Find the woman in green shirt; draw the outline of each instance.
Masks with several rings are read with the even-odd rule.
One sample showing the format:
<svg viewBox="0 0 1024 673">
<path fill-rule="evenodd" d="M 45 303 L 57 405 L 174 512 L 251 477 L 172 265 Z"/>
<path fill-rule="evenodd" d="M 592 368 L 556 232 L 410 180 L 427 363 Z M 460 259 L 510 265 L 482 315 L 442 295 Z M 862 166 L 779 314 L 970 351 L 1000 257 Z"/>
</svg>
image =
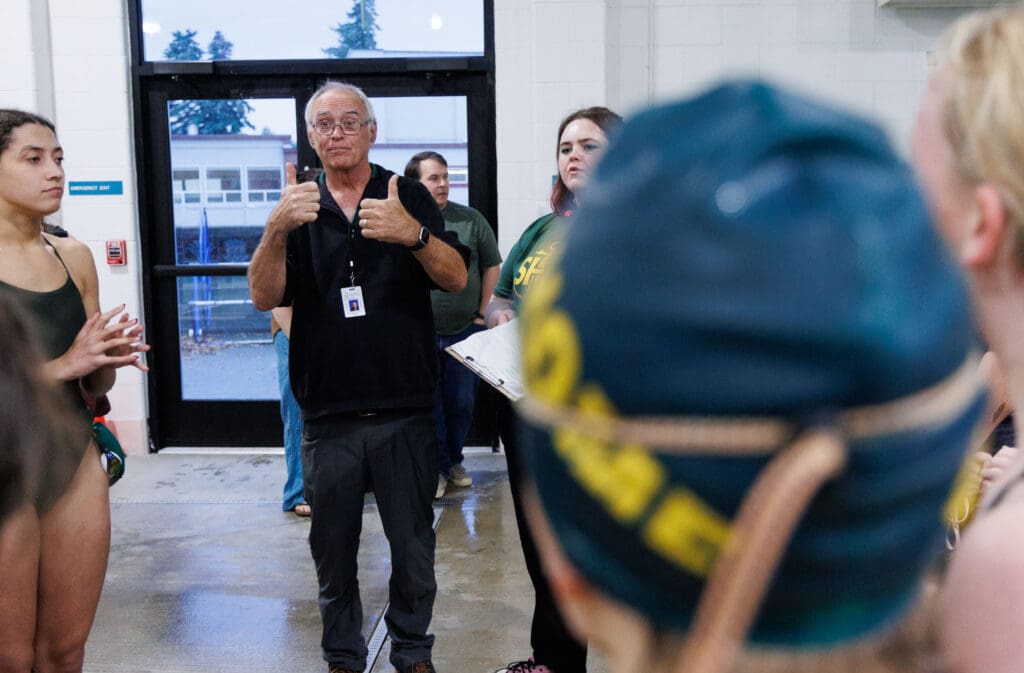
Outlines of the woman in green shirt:
<svg viewBox="0 0 1024 673">
<path fill-rule="evenodd" d="M 578 191 L 587 183 L 608 142 L 608 135 L 623 123 L 620 116 L 605 107 L 590 107 L 573 112 L 562 121 L 558 129 L 556 154 L 558 165 L 558 176 L 551 194 L 552 212 L 536 220 L 527 228 L 505 259 L 496 289 L 486 311 L 487 326 L 493 327 L 516 318 L 518 304 L 532 283 L 542 276 L 549 261 L 560 244 L 563 225 L 571 216 L 578 202 Z M 509 664 L 495 673 L 584 673 L 586 669 L 586 646 L 570 634 L 555 605 L 550 589 L 542 571 L 533 538 L 526 525 L 521 503 L 521 491 L 523 484 L 522 464 L 514 435 L 515 415 L 508 401 L 503 398 L 498 411 L 500 437 L 505 450 L 516 518 L 527 568 L 535 590 L 535 604 L 531 630 L 532 655 L 529 659 Z"/>
</svg>

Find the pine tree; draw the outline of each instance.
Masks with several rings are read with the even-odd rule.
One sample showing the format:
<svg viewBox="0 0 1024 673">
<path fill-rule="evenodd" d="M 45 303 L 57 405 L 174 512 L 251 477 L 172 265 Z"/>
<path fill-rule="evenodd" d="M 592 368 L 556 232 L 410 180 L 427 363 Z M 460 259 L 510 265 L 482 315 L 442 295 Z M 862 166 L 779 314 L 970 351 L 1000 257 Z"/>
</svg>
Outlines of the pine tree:
<svg viewBox="0 0 1024 673">
<path fill-rule="evenodd" d="M 346 23 L 340 23 L 331 30 L 338 32 L 339 46 L 322 49 L 324 53 L 333 58 L 346 58 L 351 49 L 376 49 L 375 31 L 381 29 L 375 22 L 377 15 L 375 7 L 375 0 L 355 0 L 352 9 L 347 15 L 350 21 Z"/>
<path fill-rule="evenodd" d="M 169 126 L 172 134 L 188 134 L 190 126 L 196 125 L 196 121 L 202 114 L 200 103 L 194 100 L 173 100 L 168 103 Z M 176 31 L 172 33 L 173 39 L 164 52 L 165 58 L 170 61 L 197 61 L 202 59 L 203 53 L 195 38 L 197 31 L 187 29 L 183 31 Z"/>
<path fill-rule="evenodd" d="M 217 30 L 207 49 L 211 61 L 227 60 L 231 60 L 231 55 L 233 47 L 233 43 L 227 40 L 219 30 Z"/>
<path fill-rule="evenodd" d="M 172 134 L 187 134 L 191 131 L 200 134 L 239 134 L 246 128 L 254 129 L 253 125 L 248 121 L 247 115 L 254 110 L 245 100 L 233 99 L 214 99 L 210 100 L 178 100 L 169 102 L 168 109 L 170 130 Z M 197 31 L 187 30 L 174 32 L 172 41 L 163 54 L 169 60 L 201 60 L 204 55 L 195 38 Z M 210 60 L 231 60 L 233 45 L 218 29 L 207 48 Z"/>
<path fill-rule="evenodd" d="M 195 38 L 197 31 L 187 29 L 183 31 L 176 31 L 171 34 L 173 38 L 171 42 L 165 50 L 164 55 L 167 60 L 178 61 L 197 61 L 202 59 L 203 53 Z"/>
<path fill-rule="evenodd" d="M 214 99 L 199 101 L 200 107 L 200 115 L 197 122 L 198 134 L 240 134 L 244 128 L 256 129 L 248 120 L 246 115 L 254 110 L 244 99 Z"/>
<path fill-rule="evenodd" d="M 248 120 L 246 115 L 254 110 L 245 100 L 235 99 L 216 99 L 200 101 L 201 116 L 197 125 L 199 134 L 240 134 L 244 128 L 255 129 Z M 231 60 L 233 44 L 224 37 L 222 33 L 218 30 L 206 49 L 212 61 Z"/>
</svg>

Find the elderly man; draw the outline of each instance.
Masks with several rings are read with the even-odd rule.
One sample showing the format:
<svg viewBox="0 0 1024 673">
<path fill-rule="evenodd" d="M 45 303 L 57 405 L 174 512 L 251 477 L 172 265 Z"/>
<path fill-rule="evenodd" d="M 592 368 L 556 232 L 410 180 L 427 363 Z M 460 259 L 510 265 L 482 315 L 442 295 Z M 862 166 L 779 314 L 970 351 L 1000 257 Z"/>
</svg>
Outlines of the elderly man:
<svg viewBox="0 0 1024 673">
<path fill-rule="evenodd" d="M 470 249 L 470 261 L 466 288 L 460 292 L 432 292 L 431 297 L 436 331 L 439 366 L 438 386 L 435 413 L 439 446 L 439 479 L 435 498 L 445 495 L 448 484 L 458 487 L 472 487 L 472 478 L 463 466 L 464 443 L 472 422 L 479 378 L 446 352 L 446 348 L 486 328 L 482 317 L 500 276 L 501 258 L 493 231 L 484 216 L 475 209 L 449 200 L 449 177 L 447 159 L 437 152 L 425 151 L 412 156 L 405 168 L 405 177 L 419 180 L 428 189 L 441 211 L 447 230 L 456 233 L 460 241 Z"/>
<path fill-rule="evenodd" d="M 364 491 L 373 488 L 391 551 L 390 605 L 385 617 L 392 643 L 390 662 L 402 673 L 434 673 L 430 655 L 434 637 L 427 633 L 436 591 L 431 501 L 437 482 L 437 443 L 432 414 L 437 369 L 429 291 L 435 287 L 456 292 L 465 286 L 468 251 L 448 233 L 435 202 L 423 186 L 369 162 L 368 153 L 377 133 L 372 104 L 358 87 L 330 80 L 312 95 L 305 112 L 308 138 L 325 170 L 315 183 L 296 184 L 294 166 L 287 165 L 287 186 L 271 215 L 250 266 L 249 283 L 254 306 L 260 310 L 292 304 L 293 316 L 289 363 L 292 387 L 303 415 L 302 461 L 305 495 L 312 509 L 310 545 L 319 581 L 319 604 L 323 623 L 322 648 L 331 673 L 363 672 L 367 656 L 356 570 Z"/>
</svg>

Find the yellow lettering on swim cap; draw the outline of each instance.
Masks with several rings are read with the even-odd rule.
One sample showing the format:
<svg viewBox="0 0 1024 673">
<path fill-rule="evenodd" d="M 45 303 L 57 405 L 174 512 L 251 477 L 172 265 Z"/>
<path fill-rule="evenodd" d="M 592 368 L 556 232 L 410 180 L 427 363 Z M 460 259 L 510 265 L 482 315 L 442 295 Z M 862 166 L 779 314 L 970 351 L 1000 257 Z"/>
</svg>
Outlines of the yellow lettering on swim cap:
<svg viewBox="0 0 1024 673">
<path fill-rule="evenodd" d="M 687 489 L 677 488 L 667 495 L 644 527 L 643 536 L 648 545 L 653 549 L 675 563 L 701 577 L 707 576 L 728 539 L 730 528 L 726 520 Z"/>
<path fill-rule="evenodd" d="M 562 288 L 562 276 L 554 264 L 551 272 L 533 286 L 529 295 L 523 303 L 523 353 L 522 358 L 525 384 L 528 390 L 539 398 L 553 403 L 564 404 L 569 402 L 577 385 L 581 370 L 581 353 L 579 340 L 574 323 L 565 311 L 553 308 Z"/>
<path fill-rule="evenodd" d="M 530 393 L 545 401 L 558 404 L 564 404 L 570 401 L 581 372 L 581 356 L 579 339 L 571 319 L 565 312 L 556 310 L 537 317 L 530 323 L 530 327 L 523 337 L 524 346 L 523 365 L 525 380 Z"/>
<path fill-rule="evenodd" d="M 597 500 L 602 501 L 610 476 L 606 468 L 605 446 L 600 440 L 570 427 L 557 427 L 552 434 L 553 446 L 566 463 L 570 473 L 577 482 Z"/>
<path fill-rule="evenodd" d="M 664 481 L 664 473 L 659 463 L 639 446 L 615 446 L 573 428 L 560 427 L 554 430 L 552 437 L 554 448 L 565 461 L 572 476 L 594 499 L 601 503 L 611 516 L 624 526 L 634 524 L 644 513 Z"/>
<path fill-rule="evenodd" d="M 523 368 L 528 391 L 539 399 L 561 406 L 573 406 L 592 423 L 600 424 L 602 420 L 615 418 L 616 410 L 601 388 L 593 384 L 579 386 L 582 364 L 582 352 L 576 328 L 569 314 L 554 305 L 562 289 L 562 276 L 554 264 L 551 272 L 533 286 L 523 306 Z M 571 475 L 588 492 L 601 503 L 613 518 L 624 524 L 632 524 L 642 516 L 664 481 L 664 473 L 659 463 L 639 446 L 620 446 L 570 426 L 563 426 L 553 429 L 552 440 L 555 449 L 565 461 Z"/>
<path fill-rule="evenodd" d="M 646 510 L 651 500 L 660 488 L 664 480 L 664 473 L 659 463 L 641 447 L 634 445 L 624 447 L 614 455 L 609 471 L 616 475 L 617 483 L 608 494 L 609 507 L 617 518 L 631 521 L 640 517 Z"/>
<path fill-rule="evenodd" d="M 619 445 L 571 426 L 561 426 L 553 431 L 553 445 L 568 465 L 570 473 L 595 499 L 602 503 L 611 516 L 624 525 L 632 524 L 643 515 L 664 481 L 664 472 L 658 461 L 638 445 Z M 615 413 L 614 407 L 600 388 L 594 385 L 587 385 L 580 390 L 576 399 L 578 410 L 592 423 L 599 424 L 603 418 L 611 419 Z"/>
</svg>

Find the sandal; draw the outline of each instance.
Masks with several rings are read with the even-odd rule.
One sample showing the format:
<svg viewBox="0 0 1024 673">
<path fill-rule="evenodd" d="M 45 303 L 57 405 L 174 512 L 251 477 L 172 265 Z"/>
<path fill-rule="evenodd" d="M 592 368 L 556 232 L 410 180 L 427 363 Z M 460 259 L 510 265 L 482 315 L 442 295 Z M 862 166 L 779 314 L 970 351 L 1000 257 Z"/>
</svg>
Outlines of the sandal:
<svg viewBox="0 0 1024 673">
<path fill-rule="evenodd" d="M 311 517 L 311 506 L 306 503 L 299 503 L 291 510 L 295 515 L 301 517 Z"/>
</svg>

